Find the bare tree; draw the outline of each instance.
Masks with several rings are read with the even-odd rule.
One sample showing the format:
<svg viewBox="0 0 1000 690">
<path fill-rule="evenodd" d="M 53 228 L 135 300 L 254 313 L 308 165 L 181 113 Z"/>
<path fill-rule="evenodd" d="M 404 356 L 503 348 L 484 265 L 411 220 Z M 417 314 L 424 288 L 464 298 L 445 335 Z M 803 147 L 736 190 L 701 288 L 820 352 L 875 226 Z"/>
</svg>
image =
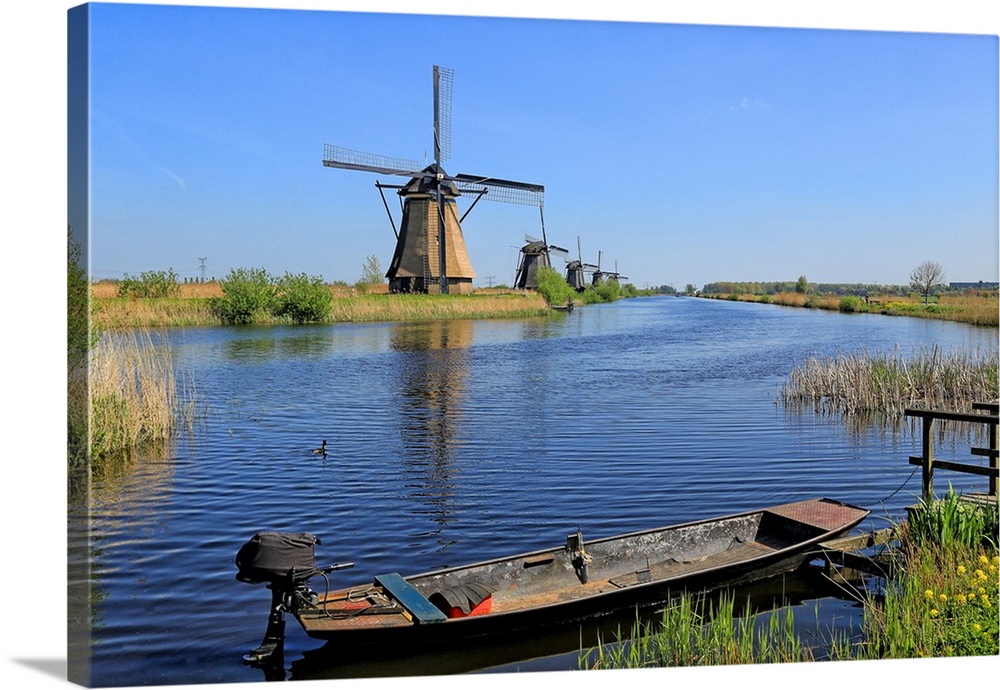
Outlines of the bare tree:
<svg viewBox="0 0 1000 690">
<path fill-rule="evenodd" d="M 945 279 L 945 273 L 943 267 L 939 264 L 929 260 L 923 262 L 912 271 L 910 275 L 911 286 L 924 295 L 925 304 L 929 303 L 929 295 L 933 287 L 938 284 L 943 283 Z"/>
<path fill-rule="evenodd" d="M 362 274 L 359 282 L 365 284 L 376 285 L 384 282 L 384 277 L 378 257 L 372 254 L 366 258 L 362 268 Z"/>
</svg>

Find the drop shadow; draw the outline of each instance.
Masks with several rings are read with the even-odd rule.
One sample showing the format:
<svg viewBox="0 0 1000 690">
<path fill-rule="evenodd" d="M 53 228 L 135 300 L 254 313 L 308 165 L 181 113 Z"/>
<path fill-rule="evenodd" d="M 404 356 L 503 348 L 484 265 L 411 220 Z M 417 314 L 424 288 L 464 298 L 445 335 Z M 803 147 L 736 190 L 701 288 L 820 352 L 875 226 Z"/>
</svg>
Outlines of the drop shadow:
<svg viewBox="0 0 1000 690">
<path fill-rule="evenodd" d="M 67 680 L 67 660 L 64 658 L 12 658 L 11 661 L 44 674 L 63 681 Z"/>
</svg>

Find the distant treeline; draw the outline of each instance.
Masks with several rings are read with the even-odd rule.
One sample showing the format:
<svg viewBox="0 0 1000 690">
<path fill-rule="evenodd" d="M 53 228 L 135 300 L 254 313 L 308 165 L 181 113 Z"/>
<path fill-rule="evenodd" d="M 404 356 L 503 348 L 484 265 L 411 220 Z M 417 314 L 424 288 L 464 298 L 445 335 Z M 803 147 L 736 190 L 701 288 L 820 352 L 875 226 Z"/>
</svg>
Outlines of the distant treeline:
<svg viewBox="0 0 1000 690">
<path fill-rule="evenodd" d="M 706 284 L 702 289 L 702 294 L 726 294 L 771 295 L 792 292 L 803 292 L 803 286 L 799 281 L 747 282 L 720 281 Z M 813 293 L 842 296 L 870 296 L 886 294 L 907 294 L 912 288 L 907 285 L 889 285 L 854 283 L 808 283 L 808 292 Z"/>
</svg>

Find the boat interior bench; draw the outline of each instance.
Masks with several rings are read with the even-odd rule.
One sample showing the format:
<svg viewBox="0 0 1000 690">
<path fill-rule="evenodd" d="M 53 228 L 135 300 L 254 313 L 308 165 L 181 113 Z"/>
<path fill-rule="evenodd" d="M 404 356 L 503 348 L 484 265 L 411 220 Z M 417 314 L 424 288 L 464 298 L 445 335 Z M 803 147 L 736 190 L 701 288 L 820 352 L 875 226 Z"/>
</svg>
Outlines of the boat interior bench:
<svg viewBox="0 0 1000 690">
<path fill-rule="evenodd" d="M 413 617 L 417 623 L 434 623 L 448 620 L 447 616 L 401 576 L 397 572 L 375 576 L 374 581 L 403 606 Z"/>
</svg>

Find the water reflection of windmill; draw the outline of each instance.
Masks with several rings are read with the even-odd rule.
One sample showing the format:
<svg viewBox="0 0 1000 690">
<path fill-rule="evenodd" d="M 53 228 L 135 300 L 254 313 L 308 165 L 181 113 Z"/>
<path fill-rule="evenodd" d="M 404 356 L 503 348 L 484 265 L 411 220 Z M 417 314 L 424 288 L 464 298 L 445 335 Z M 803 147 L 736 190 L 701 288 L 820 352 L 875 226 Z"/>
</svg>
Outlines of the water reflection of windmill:
<svg viewBox="0 0 1000 690">
<path fill-rule="evenodd" d="M 444 530 L 456 513 L 456 495 L 461 494 L 455 458 L 460 454 L 463 428 L 467 423 L 468 399 L 469 351 L 473 343 L 474 322 L 466 320 L 439 320 L 430 322 L 398 324 L 390 330 L 390 348 L 401 356 L 395 371 L 398 377 L 392 408 L 399 416 L 402 446 L 400 471 L 410 501 L 414 503 L 413 514 L 424 516 L 438 527 L 440 548 L 452 543 Z"/>
<path fill-rule="evenodd" d="M 534 289 L 536 285 L 535 276 L 540 267 L 552 267 L 550 254 L 555 253 L 564 257 L 568 257 L 568 250 L 556 245 L 548 244 L 544 237 L 544 226 L 543 229 L 543 240 L 525 234 L 525 245 L 521 248 L 519 262 L 513 287 L 520 289 Z"/>
<path fill-rule="evenodd" d="M 410 181 L 404 185 L 386 185 L 376 181 L 397 240 L 395 251 L 386 274 L 391 290 L 397 292 L 470 293 L 474 276 L 460 224 L 480 199 L 537 206 L 541 213 L 544 189 L 542 185 L 499 179 L 491 176 L 464 174 L 449 175 L 441 165 L 451 155 L 451 134 L 452 70 L 434 65 L 433 70 L 434 120 L 433 125 L 434 162 L 421 169 L 416 161 L 389 157 L 326 145 L 323 166 L 409 177 Z M 397 189 L 402 201 L 402 218 L 398 233 L 383 192 L 384 188 Z M 476 196 L 460 219 L 455 200 L 464 193 Z"/>
<path fill-rule="evenodd" d="M 595 269 L 599 269 L 598 265 L 584 263 L 582 259 L 582 253 L 579 235 L 578 238 L 578 259 L 567 262 L 565 280 L 570 286 L 579 292 L 585 291 L 587 284 L 586 273 L 592 273 Z"/>
</svg>

